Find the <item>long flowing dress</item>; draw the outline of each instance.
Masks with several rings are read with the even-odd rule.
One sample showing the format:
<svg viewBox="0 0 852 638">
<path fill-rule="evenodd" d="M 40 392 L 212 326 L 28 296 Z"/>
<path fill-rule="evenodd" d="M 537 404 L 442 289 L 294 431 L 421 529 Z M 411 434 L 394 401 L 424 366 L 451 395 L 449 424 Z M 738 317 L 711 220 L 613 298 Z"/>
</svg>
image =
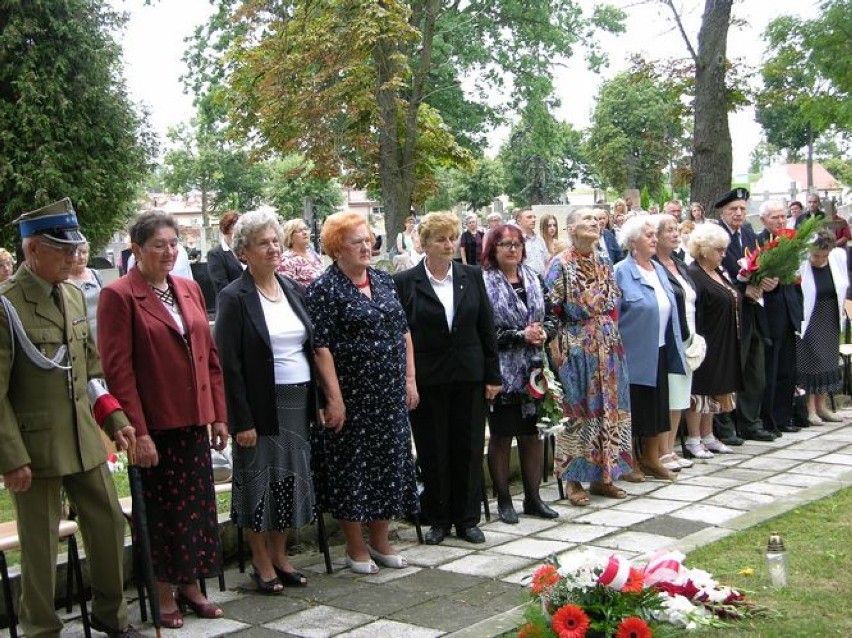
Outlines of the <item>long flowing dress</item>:
<svg viewBox="0 0 852 638">
<path fill-rule="evenodd" d="M 564 415 L 572 421 L 557 437 L 554 459 L 554 473 L 566 480 L 611 482 L 631 469 L 631 432 L 629 414 L 629 387 L 624 350 L 617 325 L 611 316 L 620 296 L 608 256 L 597 251 L 587 254 L 580 253 L 572 247 L 553 259 L 545 278 L 545 285 L 560 323 L 557 339 L 565 359 L 557 372 L 564 391 Z"/>
<path fill-rule="evenodd" d="M 312 458 L 319 511 L 329 511 L 337 520 L 362 521 L 385 520 L 415 513 L 418 508 L 410 429 L 408 420 L 405 383 L 407 319 L 390 276 L 382 271 L 368 268 L 372 299 L 362 294 L 336 264 L 332 264 L 307 290 L 306 304 L 315 330 L 315 348 L 329 348 L 333 358 L 346 412 L 344 425 L 338 434 L 324 428 L 312 429 Z"/>
<path fill-rule="evenodd" d="M 835 284 L 830 267 L 827 265 L 820 268 L 812 268 L 815 291 L 815 304 L 810 321 L 802 338 L 798 340 L 796 353 L 798 384 L 809 394 L 820 394 L 840 391 L 842 384 L 842 376 L 838 361 L 838 346 L 840 335 L 840 319 Z"/>
</svg>

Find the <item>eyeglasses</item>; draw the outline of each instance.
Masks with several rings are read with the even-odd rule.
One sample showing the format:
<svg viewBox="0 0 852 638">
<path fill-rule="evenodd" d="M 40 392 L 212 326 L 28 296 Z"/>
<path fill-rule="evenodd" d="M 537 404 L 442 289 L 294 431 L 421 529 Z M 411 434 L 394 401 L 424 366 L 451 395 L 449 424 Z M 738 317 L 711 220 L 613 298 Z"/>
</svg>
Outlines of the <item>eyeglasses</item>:
<svg viewBox="0 0 852 638">
<path fill-rule="evenodd" d="M 67 258 L 72 257 L 70 258 L 76 257 L 81 254 L 82 250 L 80 246 L 74 245 L 67 246 L 56 244 L 46 241 L 42 241 L 41 245 L 61 254 Z"/>
<path fill-rule="evenodd" d="M 501 248 L 509 250 L 518 250 L 522 248 L 523 244 L 518 242 L 512 241 L 499 241 L 496 245 Z"/>
</svg>

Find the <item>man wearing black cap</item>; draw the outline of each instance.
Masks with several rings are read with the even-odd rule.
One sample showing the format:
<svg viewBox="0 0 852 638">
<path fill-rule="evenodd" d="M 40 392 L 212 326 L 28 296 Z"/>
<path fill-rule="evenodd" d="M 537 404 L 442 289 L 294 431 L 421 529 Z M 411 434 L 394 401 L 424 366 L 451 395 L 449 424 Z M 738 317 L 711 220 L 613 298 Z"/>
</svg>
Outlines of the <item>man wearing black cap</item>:
<svg viewBox="0 0 852 638">
<path fill-rule="evenodd" d="M 133 638 L 140 635 L 129 623 L 123 587 L 124 521 L 109 472 L 98 422 L 122 450 L 134 443 L 134 431 L 116 400 L 106 391 L 97 350 L 86 319 L 86 305 L 81 291 L 66 281 L 78 249 L 85 241 L 68 198 L 26 214 L 16 220 L 22 239 L 25 264 L 0 289 L 0 472 L 15 505 L 21 550 L 21 584 L 20 623 L 29 638 L 58 637 L 63 626 L 54 609 L 57 547 L 56 531 L 61 512 L 60 491 L 64 489 L 77 513 L 92 578 L 92 626 L 116 638 Z"/>
<path fill-rule="evenodd" d="M 722 265 L 727 272 L 731 281 L 736 284 L 742 294 L 741 313 L 741 359 L 744 387 L 737 395 L 736 418 L 737 434 L 744 439 L 771 441 L 776 437 L 764 428 L 761 419 L 761 406 L 766 383 L 765 370 L 765 340 L 769 335 L 762 298 L 763 292 L 777 287 L 777 280 L 764 279 L 760 287 L 737 281 L 737 275 L 740 268 L 737 261 L 745 256 L 746 250 L 755 251 L 758 245 L 755 233 L 745 222 L 749 193 L 747 189 L 737 188 L 728 192 L 716 202 L 715 207 L 719 212 L 720 224 L 731 237 Z"/>
</svg>

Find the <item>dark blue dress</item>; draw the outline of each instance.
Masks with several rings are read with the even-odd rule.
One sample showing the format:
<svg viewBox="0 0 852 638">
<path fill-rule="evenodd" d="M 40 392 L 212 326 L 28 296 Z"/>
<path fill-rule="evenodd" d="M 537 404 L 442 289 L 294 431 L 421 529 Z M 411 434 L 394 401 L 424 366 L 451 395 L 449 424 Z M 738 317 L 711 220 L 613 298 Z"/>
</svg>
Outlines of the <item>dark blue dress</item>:
<svg viewBox="0 0 852 638">
<path fill-rule="evenodd" d="M 315 347 L 329 349 L 333 357 L 346 412 L 343 428 L 337 433 L 319 427 L 313 430 L 312 466 L 320 511 L 328 511 L 337 519 L 356 521 L 382 520 L 400 517 L 417 511 L 416 485 L 405 386 L 406 352 L 404 334 L 408 332 L 407 321 L 391 277 L 382 271 L 368 269 L 372 299 L 361 293 L 348 277 L 333 263 L 307 290 L 306 305 L 315 328 Z"/>
</svg>

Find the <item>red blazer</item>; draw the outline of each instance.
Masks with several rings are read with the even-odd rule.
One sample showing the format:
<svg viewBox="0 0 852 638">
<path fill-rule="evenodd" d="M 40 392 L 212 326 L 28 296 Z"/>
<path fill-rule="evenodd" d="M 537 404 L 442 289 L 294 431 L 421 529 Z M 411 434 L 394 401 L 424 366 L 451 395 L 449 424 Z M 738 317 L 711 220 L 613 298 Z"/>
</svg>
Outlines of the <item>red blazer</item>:
<svg viewBox="0 0 852 638">
<path fill-rule="evenodd" d="M 186 342 L 172 317 L 135 267 L 126 275 L 101 290 L 98 308 L 98 343 L 106 380 L 111 393 L 121 404 L 138 436 L 148 434 L 150 430 L 162 430 L 227 421 L 223 382 L 217 350 L 209 326 L 202 293 L 197 283 L 187 279 L 169 276 L 188 335 Z"/>
</svg>

